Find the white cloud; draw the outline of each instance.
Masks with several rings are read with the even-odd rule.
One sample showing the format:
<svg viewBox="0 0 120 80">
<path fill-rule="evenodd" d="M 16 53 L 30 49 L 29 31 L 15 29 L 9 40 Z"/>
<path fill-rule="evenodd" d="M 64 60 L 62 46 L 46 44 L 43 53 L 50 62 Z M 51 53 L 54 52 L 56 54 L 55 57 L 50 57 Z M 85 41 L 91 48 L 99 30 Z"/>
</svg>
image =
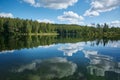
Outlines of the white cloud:
<svg viewBox="0 0 120 80">
<path fill-rule="evenodd" d="M 120 0 L 92 0 L 91 4 L 91 8 L 86 11 L 84 15 L 85 16 L 100 16 L 98 15 L 102 12 L 112 11 L 111 10 L 115 9 L 120 6 Z"/>
<path fill-rule="evenodd" d="M 82 47 L 78 48 L 73 48 L 73 46 L 69 46 L 71 47 L 62 47 L 57 50 L 63 51 L 65 56 L 71 56 L 76 53 L 80 50 L 84 49 Z"/>
<path fill-rule="evenodd" d="M 24 2 L 29 3 L 32 5 L 33 5 L 35 4 L 35 0 L 23 0 Z"/>
<path fill-rule="evenodd" d="M 89 58 L 91 54 L 92 55 L 98 55 L 98 51 L 93 51 L 87 50 L 83 50 L 83 54 L 84 53 L 86 58 Z"/>
<path fill-rule="evenodd" d="M 95 11 L 87 10 L 84 15 L 85 16 L 99 16 L 99 12 Z"/>
<path fill-rule="evenodd" d="M 120 48 L 120 41 L 109 41 L 106 46 L 106 47 L 119 48 Z"/>
<path fill-rule="evenodd" d="M 53 45 L 50 45 L 38 46 L 38 48 L 50 48 L 55 46 L 55 44 L 51 44 Z"/>
<path fill-rule="evenodd" d="M 105 76 L 105 72 L 107 71 L 111 71 L 116 73 L 120 73 L 119 67 L 119 63 L 113 61 L 113 57 L 106 55 L 101 54 L 97 51 L 85 50 L 83 50 L 83 52 L 86 58 L 88 58 L 90 61 L 90 65 L 87 66 L 87 68 L 90 74 L 92 75 L 101 76 Z"/>
<path fill-rule="evenodd" d="M 83 21 L 84 19 L 84 18 L 76 13 L 75 13 L 72 11 L 67 11 L 69 12 L 64 12 L 63 15 L 59 16 L 58 17 L 59 20 L 62 21 L 67 21 L 72 24 L 80 24 L 82 19 Z"/>
<path fill-rule="evenodd" d="M 47 19 L 42 19 L 44 20 L 39 19 L 36 21 L 40 22 L 51 23 L 56 23 L 54 21 Z"/>
<path fill-rule="evenodd" d="M 0 54 L 3 54 L 12 53 L 16 50 L 4 50 L 6 51 L 1 51 Z"/>
<path fill-rule="evenodd" d="M 13 14 L 11 13 L 6 13 L 2 12 L 1 14 L 0 12 L 0 17 L 8 17 L 13 18 Z"/>
<path fill-rule="evenodd" d="M 86 44 L 82 42 L 79 43 L 71 43 L 64 45 L 66 46 L 60 46 L 62 47 L 58 48 L 58 50 L 63 51 L 65 56 L 71 56 L 79 51 L 83 50 L 83 46 Z"/>
<path fill-rule="evenodd" d="M 65 58 L 59 57 L 57 57 L 48 59 L 40 60 L 35 60 L 28 64 L 21 65 L 17 67 L 15 67 L 11 70 L 14 72 L 19 72 L 17 73 L 22 72 L 24 73 L 26 70 L 29 70 L 35 73 L 31 74 L 31 76 L 27 76 L 29 77 L 26 79 L 38 80 L 44 80 L 42 79 L 46 80 L 56 78 L 61 78 L 66 77 L 72 75 L 73 75 L 77 68 L 77 65 L 74 63 L 70 61 L 69 61 Z M 44 74 L 39 74 L 39 73 L 37 74 L 36 71 L 38 71 L 38 69 L 40 73 L 44 72 Z M 33 78 L 35 75 L 39 75 L 37 76 L 39 79 L 36 78 L 34 79 Z M 57 72 L 57 76 L 56 74 Z"/>
<path fill-rule="evenodd" d="M 114 20 L 116 21 L 113 21 L 109 24 L 112 26 L 116 27 L 120 27 L 120 21 L 118 20 Z"/>
<path fill-rule="evenodd" d="M 65 9 L 69 6 L 71 6 L 75 4 L 78 0 L 22 0 L 25 2 L 30 4 L 35 7 L 42 7 L 56 9 Z"/>
</svg>

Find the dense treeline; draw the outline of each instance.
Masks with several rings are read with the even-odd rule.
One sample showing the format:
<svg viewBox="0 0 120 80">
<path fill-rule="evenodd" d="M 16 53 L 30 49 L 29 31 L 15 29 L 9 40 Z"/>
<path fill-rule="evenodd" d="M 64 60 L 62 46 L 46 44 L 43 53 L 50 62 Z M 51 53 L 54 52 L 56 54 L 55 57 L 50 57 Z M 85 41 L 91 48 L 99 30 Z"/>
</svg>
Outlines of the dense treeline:
<svg viewBox="0 0 120 80">
<path fill-rule="evenodd" d="M 56 30 L 59 34 L 64 35 L 67 33 L 68 34 L 72 34 L 75 35 L 73 34 L 82 35 L 97 36 L 102 36 L 100 35 L 109 36 L 107 35 L 111 36 L 114 35 L 118 34 L 116 35 L 120 34 L 120 28 L 118 27 L 113 27 L 109 28 L 109 27 L 106 23 L 103 25 L 97 24 L 96 27 L 81 26 L 77 25 L 58 25 L 60 24 L 56 25 L 57 29 L 58 30 Z"/>
<path fill-rule="evenodd" d="M 103 25 L 97 24 L 96 27 L 81 26 L 77 25 L 73 25 L 59 24 L 42 23 L 39 23 L 39 22 L 26 19 L 26 20 L 21 19 L 17 18 L 2 18 L 1 16 L 0 21 L 0 34 L 32 34 L 47 33 L 57 33 L 61 35 L 69 34 L 72 35 L 70 34 L 75 35 L 73 34 L 82 35 L 97 36 L 101 35 L 108 36 L 108 35 L 110 36 L 114 35 L 118 34 L 116 35 L 120 34 L 120 28 L 118 27 L 113 27 L 109 28 L 109 27 L 106 23 Z"/>
<path fill-rule="evenodd" d="M 40 23 L 36 21 L 28 20 L 27 19 L 25 20 L 17 18 L 12 19 L 14 18 L 0 18 L 0 33 L 10 34 L 14 34 L 27 33 L 27 34 L 36 33 L 36 34 L 39 33 L 51 33 L 52 31 L 52 34 L 55 30 L 55 28 L 50 25 L 52 24 L 46 23 Z"/>
</svg>

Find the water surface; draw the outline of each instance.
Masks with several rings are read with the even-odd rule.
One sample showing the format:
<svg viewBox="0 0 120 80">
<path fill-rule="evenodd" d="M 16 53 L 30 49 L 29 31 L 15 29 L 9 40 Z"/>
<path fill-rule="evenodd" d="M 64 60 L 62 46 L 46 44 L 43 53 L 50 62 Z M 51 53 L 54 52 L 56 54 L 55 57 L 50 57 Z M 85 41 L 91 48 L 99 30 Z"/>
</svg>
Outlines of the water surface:
<svg viewBox="0 0 120 80">
<path fill-rule="evenodd" d="M 0 80 L 120 80 L 120 40 L 118 39 L 95 39 L 91 38 L 87 39 L 83 38 L 75 38 L 65 37 L 67 38 L 59 37 L 49 37 L 33 36 L 31 37 L 13 37 L 1 38 L 0 41 L 1 46 L 0 47 Z"/>
</svg>

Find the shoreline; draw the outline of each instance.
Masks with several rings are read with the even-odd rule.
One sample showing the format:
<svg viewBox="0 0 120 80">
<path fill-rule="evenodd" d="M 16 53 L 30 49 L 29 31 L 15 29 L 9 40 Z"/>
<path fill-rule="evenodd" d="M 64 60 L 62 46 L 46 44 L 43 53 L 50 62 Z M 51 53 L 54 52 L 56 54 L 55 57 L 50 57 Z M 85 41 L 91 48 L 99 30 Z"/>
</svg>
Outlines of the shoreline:
<svg viewBox="0 0 120 80">
<path fill-rule="evenodd" d="M 32 36 L 37 35 L 42 35 L 40 36 L 44 35 L 46 36 L 49 35 L 47 36 L 52 35 L 60 35 L 57 33 L 32 33 L 28 34 L 26 33 L 23 33 L 19 34 L 16 35 L 20 35 L 32 35 L 30 36 L 34 35 Z"/>
</svg>

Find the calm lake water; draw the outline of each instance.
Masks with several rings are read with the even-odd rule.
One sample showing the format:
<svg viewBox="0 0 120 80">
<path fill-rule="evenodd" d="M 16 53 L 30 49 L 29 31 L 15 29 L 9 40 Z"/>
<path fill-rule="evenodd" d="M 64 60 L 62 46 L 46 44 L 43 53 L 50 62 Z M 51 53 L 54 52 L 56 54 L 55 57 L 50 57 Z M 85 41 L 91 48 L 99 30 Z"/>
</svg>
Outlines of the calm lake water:
<svg viewBox="0 0 120 80">
<path fill-rule="evenodd" d="M 90 38 L 72 37 L 51 37 L 31 36 L 29 37 L 5 37 L 7 38 L 0 37 L 0 80 L 120 80 L 120 39 L 110 39 L 106 38 L 100 39 Z"/>
</svg>

